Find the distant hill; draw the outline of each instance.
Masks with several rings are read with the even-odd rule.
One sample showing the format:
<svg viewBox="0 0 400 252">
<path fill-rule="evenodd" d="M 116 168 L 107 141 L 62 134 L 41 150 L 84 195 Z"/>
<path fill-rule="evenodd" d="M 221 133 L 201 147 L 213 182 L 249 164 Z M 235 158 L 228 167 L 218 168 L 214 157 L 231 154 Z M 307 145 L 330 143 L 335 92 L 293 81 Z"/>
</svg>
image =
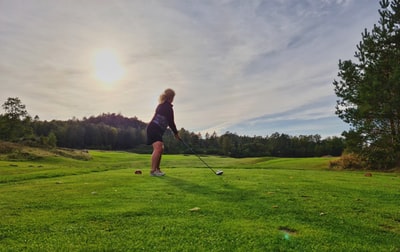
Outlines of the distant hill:
<svg viewBox="0 0 400 252">
<path fill-rule="evenodd" d="M 88 118 L 84 118 L 83 121 L 86 122 L 96 124 L 104 123 L 103 124 L 117 128 L 126 128 L 131 127 L 139 129 L 143 129 L 146 128 L 147 124 L 136 117 L 130 118 L 124 117 L 124 116 L 120 114 L 110 113 L 104 113 L 96 117 L 92 116 Z"/>
</svg>

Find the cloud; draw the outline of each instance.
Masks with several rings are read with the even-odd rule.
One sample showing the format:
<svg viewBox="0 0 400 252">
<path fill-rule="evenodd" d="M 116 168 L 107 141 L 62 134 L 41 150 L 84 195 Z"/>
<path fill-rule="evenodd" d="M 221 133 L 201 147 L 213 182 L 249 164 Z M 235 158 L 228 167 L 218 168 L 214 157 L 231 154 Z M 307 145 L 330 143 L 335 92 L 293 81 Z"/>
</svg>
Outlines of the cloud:
<svg viewBox="0 0 400 252">
<path fill-rule="evenodd" d="M 301 134 L 308 134 L 306 135 L 319 134 L 325 136 L 330 136 L 337 135 L 337 129 L 334 127 L 343 127 L 345 123 L 341 123 L 340 120 L 332 115 L 333 114 L 330 97 L 317 97 L 316 99 L 304 103 L 281 112 L 267 114 L 244 121 L 228 127 L 229 131 L 236 132 L 240 132 L 246 129 L 256 135 L 267 135 L 276 132 L 283 132 L 296 135 Z"/>
<path fill-rule="evenodd" d="M 174 106 L 177 125 L 191 131 L 224 133 L 227 129 L 242 134 L 266 134 L 277 131 L 308 132 L 331 128 L 328 134 L 338 135 L 346 128 L 334 114 L 335 99 L 332 84 L 337 72 L 337 63 L 340 58 L 351 58 L 360 39 L 361 32 L 377 21 L 377 3 L 347 0 L 299 1 L 280 0 L 168 1 L 97 1 L 91 0 L 82 2 L 66 1 L 37 1 L 8 0 L 0 2 L 0 73 L 1 100 L 17 96 L 26 104 L 29 112 L 46 120 L 88 116 L 109 112 L 121 113 L 126 116 L 135 116 L 146 122 L 152 117 L 160 93 L 167 87 L 173 87 L 177 93 Z M 113 48 L 125 68 L 125 78 L 111 86 L 105 86 L 97 81 L 93 74 L 92 62 L 96 52 L 103 48 Z"/>
</svg>

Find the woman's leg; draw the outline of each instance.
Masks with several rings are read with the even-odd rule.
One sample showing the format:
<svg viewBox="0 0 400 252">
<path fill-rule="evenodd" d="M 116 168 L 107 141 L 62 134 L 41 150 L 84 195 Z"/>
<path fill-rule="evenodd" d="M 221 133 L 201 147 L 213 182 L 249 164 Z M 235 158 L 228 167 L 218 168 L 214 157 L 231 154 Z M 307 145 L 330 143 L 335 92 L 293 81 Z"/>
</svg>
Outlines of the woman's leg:
<svg viewBox="0 0 400 252">
<path fill-rule="evenodd" d="M 152 161 L 151 173 L 153 173 L 159 170 L 161 159 L 163 152 L 163 147 L 164 149 L 163 142 L 159 141 L 152 143 L 153 146 Z"/>
</svg>

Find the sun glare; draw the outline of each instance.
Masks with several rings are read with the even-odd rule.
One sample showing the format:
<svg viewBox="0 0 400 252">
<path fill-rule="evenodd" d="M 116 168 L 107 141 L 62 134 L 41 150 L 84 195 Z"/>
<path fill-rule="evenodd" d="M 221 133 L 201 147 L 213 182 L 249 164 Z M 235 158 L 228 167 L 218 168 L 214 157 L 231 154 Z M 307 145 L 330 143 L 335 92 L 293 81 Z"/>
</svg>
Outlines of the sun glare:
<svg viewBox="0 0 400 252">
<path fill-rule="evenodd" d="M 116 53 L 112 50 L 108 49 L 104 49 L 97 52 L 94 59 L 94 73 L 96 78 L 101 81 L 107 84 L 113 84 L 122 78 L 124 73 L 124 70 L 118 58 Z"/>
</svg>

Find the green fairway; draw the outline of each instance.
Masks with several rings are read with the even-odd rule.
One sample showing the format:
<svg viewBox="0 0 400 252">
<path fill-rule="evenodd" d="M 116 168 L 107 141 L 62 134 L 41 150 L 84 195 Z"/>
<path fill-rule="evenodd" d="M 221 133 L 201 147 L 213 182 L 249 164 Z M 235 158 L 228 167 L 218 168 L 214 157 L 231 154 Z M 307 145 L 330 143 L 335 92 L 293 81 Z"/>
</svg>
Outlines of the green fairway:
<svg viewBox="0 0 400 252">
<path fill-rule="evenodd" d="M 216 176 L 199 161 L 196 156 L 164 155 L 162 162 L 165 177 L 149 177 L 150 156 L 121 152 L 90 151 L 91 159 L 87 161 L 50 156 L 31 161 L 0 161 L 0 251 L 400 251 L 400 177 L 398 173 L 384 173 L 372 172 L 372 177 L 363 176 L 365 172 L 327 170 L 330 158 L 285 159 L 281 158 L 253 158 L 237 159 L 218 157 L 202 157 L 212 168 L 224 170 L 223 176 Z M 135 170 L 143 170 L 143 175 L 134 175 Z"/>
</svg>

